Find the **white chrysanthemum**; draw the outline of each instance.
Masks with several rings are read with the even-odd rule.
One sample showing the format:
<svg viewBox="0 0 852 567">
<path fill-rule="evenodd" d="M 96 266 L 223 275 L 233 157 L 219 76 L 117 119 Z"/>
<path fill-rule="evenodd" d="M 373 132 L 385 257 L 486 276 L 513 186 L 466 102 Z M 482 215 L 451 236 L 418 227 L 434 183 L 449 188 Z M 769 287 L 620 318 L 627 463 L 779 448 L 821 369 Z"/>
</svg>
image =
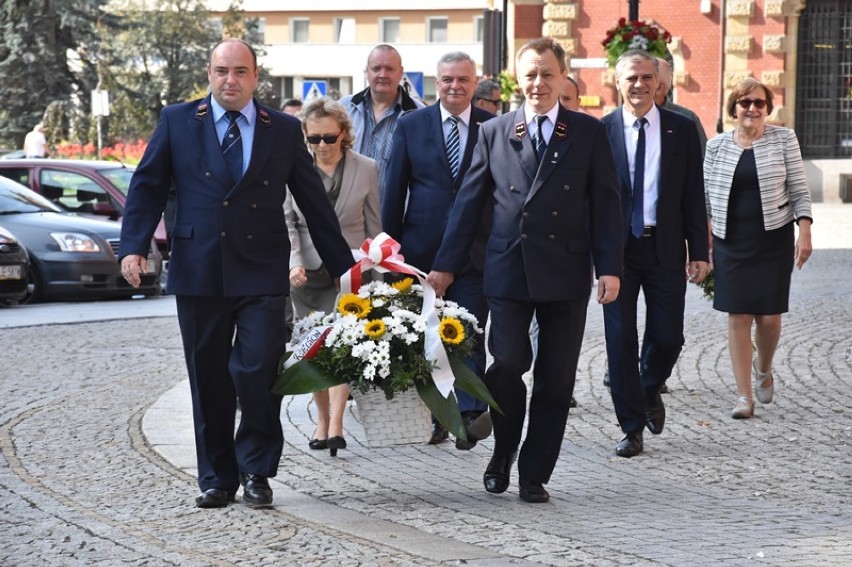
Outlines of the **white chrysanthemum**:
<svg viewBox="0 0 852 567">
<path fill-rule="evenodd" d="M 635 36 L 631 41 L 629 45 L 629 49 L 636 49 L 647 50 L 649 44 L 649 40 L 642 36 Z"/>
</svg>

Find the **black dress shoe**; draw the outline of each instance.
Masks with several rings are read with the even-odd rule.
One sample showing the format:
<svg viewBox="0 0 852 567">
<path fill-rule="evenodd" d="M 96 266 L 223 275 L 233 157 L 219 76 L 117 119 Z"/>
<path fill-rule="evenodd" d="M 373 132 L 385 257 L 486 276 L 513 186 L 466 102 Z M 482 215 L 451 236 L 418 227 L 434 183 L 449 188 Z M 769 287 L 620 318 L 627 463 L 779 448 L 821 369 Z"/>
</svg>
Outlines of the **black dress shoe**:
<svg viewBox="0 0 852 567">
<path fill-rule="evenodd" d="M 242 500 L 249 506 L 253 508 L 266 508 L 271 507 L 273 499 L 273 493 L 266 477 L 253 474 L 241 474 L 241 482 L 244 488 Z"/>
<path fill-rule="evenodd" d="M 428 444 L 432 445 L 439 444 L 443 441 L 447 439 L 449 435 L 447 430 L 439 423 L 434 420 L 433 425 L 432 434 Z"/>
<path fill-rule="evenodd" d="M 667 385 L 667 384 L 664 383 L 661 387 L 660 389 L 660 393 L 669 393 L 669 389 Z"/>
<path fill-rule="evenodd" d="M 574 408 L 578 407 L 578 405 L 576 400 L 572 395 L 569 405 L 570 408 Z"/>
<path fill-rule="evenodd" d="M 326 439 L 311 439 L 309 442 L 309 448 L 312 450 L 324 450 L 328 448 L 327 441 Z"/>
<path fill-rule="evenodd" d="M 628 433 L 621 442 L 619 442 L 615 449 L 615 453 L 619 456 L 629 458 L 640 454 L 643 450 L 643 436 L 641 431 L 633 433 Z"/>
<path fill-rule="evenodd" d="M 201 508 L 222 508 L 226 506 L 235 499 L 234 493 L 230 493 L 224 490 L 216 489 L 215 488 L 203 491 L 195 500 L 196 507 Z"/>
<path fill-rule="evenodd" d="M 657 435 L 661 434 L 664 428 L 666 414 L 664 405 L 661 394 L 658 390 L 657 392 L 651 395 L 646 395 L 645 399 L 646 409 L 646 426 L 651 433 Z"/>
<path fill-rule="evenodd" d="M 535 482 L 520 478 L 519 481 L 519 496 L 521 500 L 530 503 L 545 503 L 549 501 L 550 495 L 540 482 Z"/>
<path fill-rule="evenodd" d="M 516 453 L 500 456 L 494 455 L 490 460 L 483 477 L 484 486 L 486 491 L 490 493 L 497 494 L 505 492 L 509 485 L 511 467 L 516 457 Z"/>
<path fill-rule="evenodd" d="M 479 440 L 487 438 L 492 433 L 492 423 L 489 411 L 469 411 L 461 413 L 462 419 L 466 434 L 468 440 L 456 439 L 455 445 L 458 450 L 469 450 L 475 446 Z"/>
</svg>

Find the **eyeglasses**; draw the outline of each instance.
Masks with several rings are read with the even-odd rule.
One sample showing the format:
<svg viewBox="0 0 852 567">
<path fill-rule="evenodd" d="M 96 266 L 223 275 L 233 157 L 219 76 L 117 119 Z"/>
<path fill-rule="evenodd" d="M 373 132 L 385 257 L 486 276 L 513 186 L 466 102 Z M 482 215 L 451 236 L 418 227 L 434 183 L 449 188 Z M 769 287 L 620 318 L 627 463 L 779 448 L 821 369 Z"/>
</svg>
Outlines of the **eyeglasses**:
<svg viewBox="0 0 852 567">
<path fill-rule="evenodd" d="M 493 99 L 478 97 L 478 100 L 480 100 L 488 102 L 494 105 L 498 105 L 501 104 L 502 100 L 500 99 Z"/>
<path fill-rule="evenodd" d="M 749 99 L 741 99 L 737 101 L 738 105 L 745 110 L 748 110 L 752 104 L 759 110 L 761 110 L 766 107 L 768 101 L 761 99 Z"/>
<path fill-rule="evenodd" d="M 335 144 L 342 134 L 341 132 L 335 135 L 315 135 L 305 136 L 309 144 L 315 145 L 319 145 L 321 141 L 325 142 L 328 146 L 329 145 Z"/>
</svg>

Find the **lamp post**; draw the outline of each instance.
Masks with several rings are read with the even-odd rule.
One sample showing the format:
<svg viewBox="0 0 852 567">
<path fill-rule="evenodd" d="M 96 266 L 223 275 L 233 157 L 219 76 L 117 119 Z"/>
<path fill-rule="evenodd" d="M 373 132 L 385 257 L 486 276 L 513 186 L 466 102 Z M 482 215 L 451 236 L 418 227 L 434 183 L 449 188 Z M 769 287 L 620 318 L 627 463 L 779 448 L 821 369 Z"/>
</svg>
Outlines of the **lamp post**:
<svg viewBox="0 0 852 567">
<path fill-rule="evenodd" d="M 639 19 L 639 0 L 628 0 L 629 10 L 629 21 L 635 21 Z"/>
</svg>

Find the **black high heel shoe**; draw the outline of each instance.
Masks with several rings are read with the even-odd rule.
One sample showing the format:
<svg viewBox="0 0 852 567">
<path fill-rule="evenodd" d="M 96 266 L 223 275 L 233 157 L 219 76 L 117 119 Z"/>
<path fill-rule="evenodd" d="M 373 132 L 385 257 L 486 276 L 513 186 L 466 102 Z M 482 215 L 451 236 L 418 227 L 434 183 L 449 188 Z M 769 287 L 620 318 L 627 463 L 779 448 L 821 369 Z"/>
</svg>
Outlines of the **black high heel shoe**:
<svg viewBox="0 0 852 567">
<path fill-rule="evenodd" d="M 317 438 L 309 440 L 309 448 L 312 450 L 324 450 L 328 448 L 327 443 L 327 439 L 315 439 Z"/>
<path fill-rule="evenodd" d="M 330 456 L 336 457 L 338 449 L 343 449 L 347 446 L 345 438 L 341 436 L 336 436 L 327 438 L 326 444 L 330 452 Z"/>
</svg>

